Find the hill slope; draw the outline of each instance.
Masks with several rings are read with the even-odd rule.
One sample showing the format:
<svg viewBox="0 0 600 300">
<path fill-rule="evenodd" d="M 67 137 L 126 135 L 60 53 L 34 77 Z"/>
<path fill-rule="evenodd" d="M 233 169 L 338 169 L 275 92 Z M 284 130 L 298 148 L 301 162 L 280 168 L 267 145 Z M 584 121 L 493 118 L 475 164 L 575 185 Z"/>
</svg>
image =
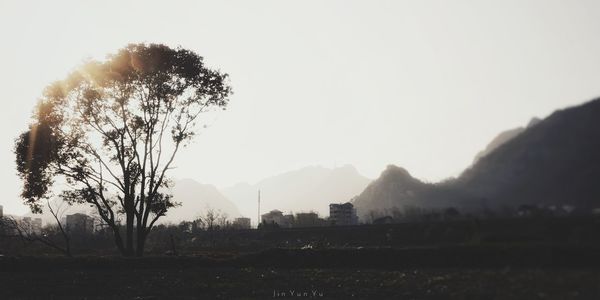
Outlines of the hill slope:
<svg viewBox="0 0 600 300">
<path fill-rule="evenodd" d="M 179 223 L 184 220 L 193 220 L 198 216 L 206 212 L 207 208 L 227 214 L 229 218 L 239 217 L 240 213 L 236 205 L 220 193 L 215 186 L 207 184 L 201 184 L 191 179 L 177 180 L 172 190 L 173 199 L 178 202 L 182 202 L 181 206 L 170 209 L 165 217 L 160 221 L 165 222 Z"/>
<path fill-rule="evenodd" d="M 503 205 L 536 204 L 569 204 L 584 209 L 589 209 L 600 206 L 600 146 L 600 100 L 594 100 L 583 105 L 557 111 L 547 118 L 532 126 L 517 136 L 503 144 L 462 173 L 455 184 L 470 193 L 486 199 L 493 206 Z"/>
<path fill-rule="evenodd" d="M 397 209 L 402 210 L 408 207 L 435 208 L 441 209 L 456 205 L 464 199 L 469 199 L 468 195 L 451 184 L 439 183 L 435 184 L 429 183 L 425 183 L 411 176 L 405 169 L 390 164 L 377 180 L 373 181 L 362 193 L 353 199 L 353 203 L 357 210 L 358 215 L 362 220 L 366 220 L 368 215 L 372 212 L 390 214 L 392 209 Z"/>
<path fill-rule="evenodd" d="M 513 208 L 523 204 L 561 205 L 568 204 L 584 210 L 600 207 L 600 114 L 600 98 L 579 106 L 557 111 L 542 121 L 535 119 L 525 128 L 519 128 L 504 132 L 490 143 L 487 149 L 480 153 L 473 164 L 456 179 L 436 184 L 425 184 L 411 177 L 405 170 L 394 167 L 390 167 L 355 199 L 355 204 L 363 216 L 370 210 L 383 210 L 395 207 L 401 208 L 406 205 L 415 205 L 423 207 L 444 207 L 457 206 L 464 210 L 498 209 L 507 206 Z"/>
<path fill-rule="evenodd" d="M 504 131 L 499 134 L 489 143 L 485 149 L 481 151 L 476 155 L 473 163 L 476 163 L 480 159 L 485 156 L 492 152 L 497 148 L 517 136 L 528 128 L 540 122 L 541 120 L 537 118 L 532 118 L 526 127 L 519 127 L 512 129 Z"/>
</svg>

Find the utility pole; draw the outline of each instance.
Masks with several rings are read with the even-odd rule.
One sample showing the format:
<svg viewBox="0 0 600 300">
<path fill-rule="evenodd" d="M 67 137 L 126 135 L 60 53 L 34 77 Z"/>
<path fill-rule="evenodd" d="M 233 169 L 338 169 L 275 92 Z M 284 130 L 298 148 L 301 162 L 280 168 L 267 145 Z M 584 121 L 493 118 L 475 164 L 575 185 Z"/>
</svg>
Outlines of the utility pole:
<svg viewBox="0 0 600 300">
<path fill-rule="evenodd" d="M 258 229 L 258 225 L 261 223 L 260 216 L 260 209 L 261 193 L 259 188 L 258 193 L 258 210 L 257 214 L 258 212 L 257 219 L 257 227 Z"/>
</svg>

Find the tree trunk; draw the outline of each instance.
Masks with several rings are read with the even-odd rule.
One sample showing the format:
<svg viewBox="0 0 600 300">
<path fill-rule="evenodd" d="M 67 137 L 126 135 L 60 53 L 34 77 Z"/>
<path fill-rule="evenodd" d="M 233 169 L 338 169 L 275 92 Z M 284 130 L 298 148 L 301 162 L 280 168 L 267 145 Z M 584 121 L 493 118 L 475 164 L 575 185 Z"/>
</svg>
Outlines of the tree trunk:
<svg viewBox="0 0 600 300">
<path fill-rule="evenodd" d="M 123 256 L 126 256 L 126 250 L 123 244 L 123 241 L 120 234 L 119 230 L 119 226 L 114 225 L 112 228 L 115 241 L 117 247 Z"/>
<path fill-rule="evenodd" d="M 143 228 L 138 228 L 137 240 L 136 255 L 138 257 L 142 257 L 144 254 L 144 249 L 145 245 L 146 237 L 147 236 Z"/>
<path fill-rule="evenodd" d="M 72 257 L 70 242 L 70 239 L 66 239 L 65 254 L 68 257 Z"/>
<path fill-rule="evenodd" d="M 134 251 L 133 247 L 133 243 L 134 227 L 133 220 L 134 218 L 133 213 L 127 213 L 126 222 L 126 256 L 133 256 Z"/>
</svg>

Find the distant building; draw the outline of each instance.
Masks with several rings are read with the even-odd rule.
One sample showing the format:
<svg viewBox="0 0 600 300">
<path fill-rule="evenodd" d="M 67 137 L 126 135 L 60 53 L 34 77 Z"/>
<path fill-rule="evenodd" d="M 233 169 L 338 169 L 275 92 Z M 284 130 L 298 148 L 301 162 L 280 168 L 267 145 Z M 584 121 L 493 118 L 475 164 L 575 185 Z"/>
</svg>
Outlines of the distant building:
<svg viewBox="0 0 600 300">
<path fill-rule="evenodd" d="M 282 224 L 283 217 L 283 213 L 281 211 L 277 210 L 273 210 L 269 212 L 262 215 L 261 216 L 261 221 L 262 223 L 271 224 Z"/>
<path fill-rule="evenodd" d="M 4 206 L 0 205 L 0 218 L 4 217 L 3 216 L 3 207 Z"/>
<path fill-rule="evenodd" d="M 314 227 L 321 226 L 325 225 L 325 220 L 322 219 L 318 217 L 317 213 L 311 212 L 307 212 L 309 213 L 297 213 L 295 217 L 294 223 L 294 227 Z"/>
<path fill-rule="evenodd" d="M 292 226 L 293 220 L 294 220 L 292 214 L 284 215 L 281 211 L 277 210 L 273 210 L 268 213 L 262 215 L 261 218 L 261 222 L 267 224 L 276 224 L 280 227 L 284 228 L 288 228 Z"/>
<path fill-rule="evenodd" d="M 41 234 L 42 228 L 42 219 L 40 218 L 36 218 L 32 219 L 31 217 L 23 217 L 22 219 L 17 221 L 20 227 L 25 233 L 30 234 Z"/>
<path fill-rule="evenodd" d="M 358 217 L 354 205 L 348 202 L 343 204 L 329 204 L 330 209 L 330 213 L 329 220 L 332 225 L 354 225 L 358 224 Z"/>
<path fill-rule="evenodd" d="M 283 215 L 281 226 L 282 227 L 287 228 L 292 227 L 295 222 L 295 219 L 293 215 L 291 214 L 285 214 L 287 215 Z"/>
<path fill-rule="evenodd" d="M 66 227 L 68 231 L 75 233 L 92 233 L 94 229 L 94 222 L 93 218 L 92 218 L 87 215 L 80 213 L 75 213 L 77 214 L 67 215 L 66 220 Z"/>
<path fill-rule="evenodd" d="M 242 229 L 250 229 L 251 227 L 251 218 L 241 217 L 240 218 L 236 218 L 233 223 L 233 227 L 235 228 Z"/>
<path fill-rule="evenodd" d="M 42 230 L 42 219 L 40 218 L 35 218 L 32 220 L 31 231 L 37 234 L 41 234 Z"/>
</svg>

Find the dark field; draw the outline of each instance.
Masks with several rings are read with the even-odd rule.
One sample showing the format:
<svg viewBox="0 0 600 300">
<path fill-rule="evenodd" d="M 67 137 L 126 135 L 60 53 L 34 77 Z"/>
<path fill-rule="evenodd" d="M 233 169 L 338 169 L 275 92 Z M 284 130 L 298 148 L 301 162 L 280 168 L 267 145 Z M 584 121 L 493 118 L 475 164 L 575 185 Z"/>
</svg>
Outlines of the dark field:
<svg viewBox="0 0 600 300">
<path fill-rule="evenodd" d="M 0 241 L 0 248 L 5 256 L 0 258 L 0 300 L 7 299 L 300 299 L 304 298 L 347 299 L 600 299 L 600 218 L 538 218 L 527 219 L 438 222 L 361 226 L 263 230 L 235 230 L 184 232 L 175 227 L 160 228 L 151 235 L 147 257 L 125 259 L 116 254 L 110 238 L 96 237 L 75 243 L 75 258 L 67 258 L 40 245 L 11 240 Z M 164 255 L 174 248 L 177 255 Z"/>
<path fill-rule="evenodd" d="M 592 248 L 563 248 L 545 247 L 544 251 L 537 247 L 492 249 L 475 247 L 455 247 L 453 248 L 396 249 L 294 250 L 275 249 L 255 254 L 241 256 L 154 257 L 131 259 L 112 257 L 80 257 L 72 259 L 56 257 L 16 257 L 0 259 L 0 299 L 294 299 L 298 298 L 377 299 L 600 299 L 600 271 L 596 257 L 597 250 Z M 301 293 L 302 297 L 292 296 L 290 292 Z M 561 256 L 563 260 L 554 260 L 553 256 Z M 482 254 L 494 255 L 497 260 Z"/>
<path fill-rule="evenodd" d="M 12 273 L 0 272 L 0 280 L 2 284 L 2 299 L 234 299 L 284 299 L 299 298 L 289 294 L 291 290 L 308 294 L 305 298 L 311 298 L 313 291 L 320 295 L 312 298 L 337 299 L 506 299 L 598 299 L 600 295 L 600 272 L 584 270 L 498 269 L 493 270 L 479 269 L 406 269 L 402 270 L 344 269 L 287 269 L 265 268 L 221 268 L 164 269 L 102 270 L 52 270 L 36 272 L 18 272 Z"/>
</svg>

